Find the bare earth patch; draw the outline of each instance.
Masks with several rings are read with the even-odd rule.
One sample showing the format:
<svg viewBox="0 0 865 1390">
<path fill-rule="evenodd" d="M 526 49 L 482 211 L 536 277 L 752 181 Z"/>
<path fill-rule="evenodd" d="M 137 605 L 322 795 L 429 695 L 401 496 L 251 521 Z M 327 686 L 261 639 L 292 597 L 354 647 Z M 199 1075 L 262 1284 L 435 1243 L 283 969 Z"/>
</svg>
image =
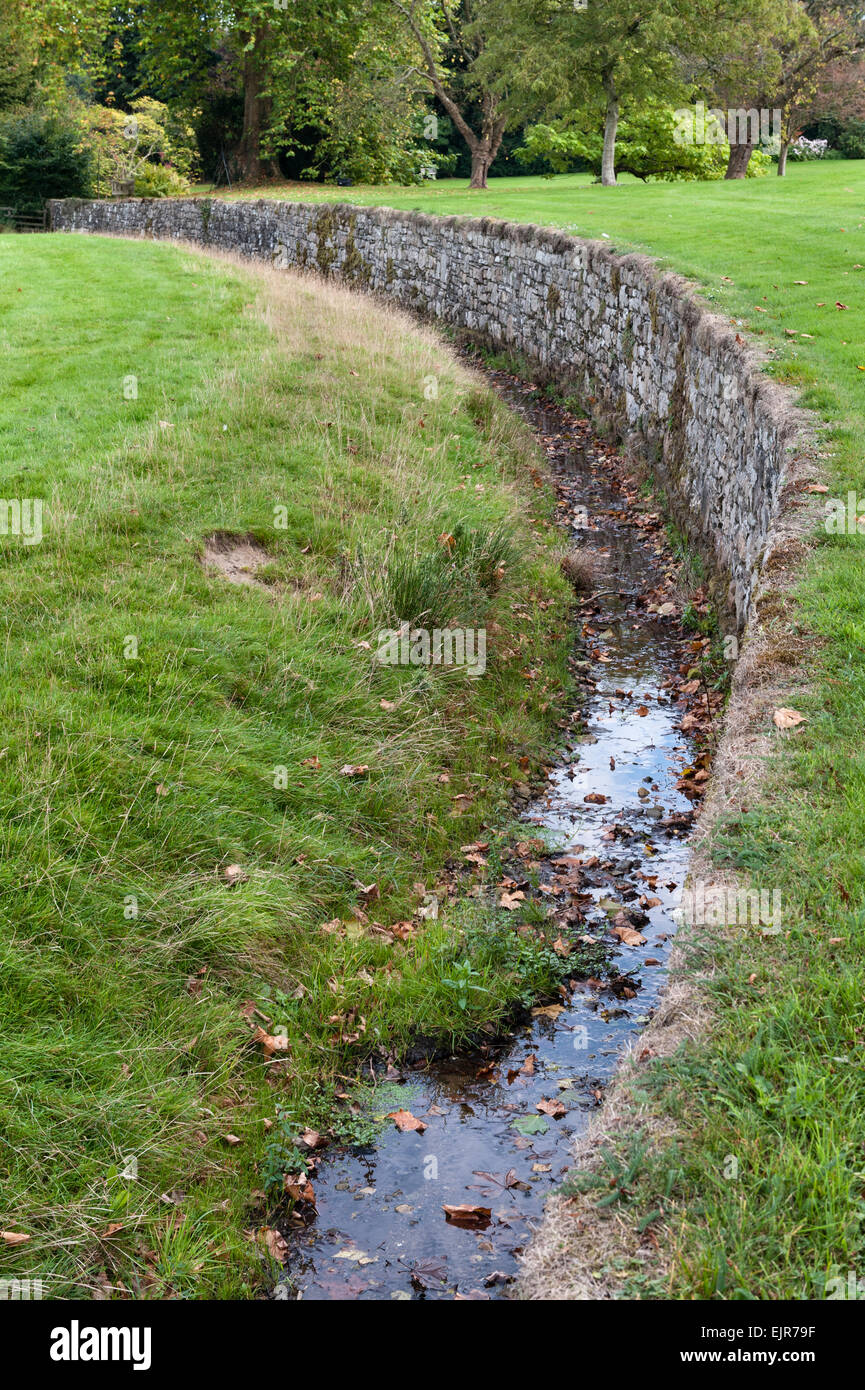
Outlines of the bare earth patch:
<svg viewBox="0 0 865 1390">
<path fill-rule="evenodd" d="M 229 583 L 265 588 L 256 578 L 256 571 L 272 561 L 272 555 L 250 536 L 239 536 L 235 534 L 218 532 L 206 539 L 202 561 L 205 567 L 217 569 Z"/>
</svg>

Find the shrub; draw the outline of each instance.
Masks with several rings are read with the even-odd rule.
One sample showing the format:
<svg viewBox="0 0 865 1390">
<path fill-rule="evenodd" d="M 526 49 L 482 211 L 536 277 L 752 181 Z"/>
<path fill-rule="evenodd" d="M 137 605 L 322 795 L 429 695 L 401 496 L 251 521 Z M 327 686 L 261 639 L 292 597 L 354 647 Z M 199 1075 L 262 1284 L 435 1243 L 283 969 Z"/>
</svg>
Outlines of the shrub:
<svg viewBox="0 0 865 1390">
<path fill-rule="evenodd" d="M 189 191 L 189 182 L 170 166 L 147 163 L 140 168 L 135 177 L 134 184 L 134 192 L 136 196 L 147 197 L 159 197 L 182 196 Z"/>
<path fill-rule="evenodd" d="M 76 130 L 61 119 L 39 111 L 29 111 L 0 116 L 0 204 L 13 206 L 20 212 L 40 212 L 46 199 L 89 195 L 91 191 L 91 162 L 88 150 L 84 147 Z"/>
<path fill-rule="evenodd" d="M 789 145 L 788 158 L 798 162 L 820 159 L 824 157 L 828 146 L 828 141 L 824 139 L 807 139 L 803 135 Z"/>
<path fill-rule="evenodd" d="M 838 139 L 838 148 L 844 157 L 850 159 L 865 159 L 865 122 L 858 121 L 851 123 L 840 135 Z"/>
<path fill-rule="evenodd" d="M 96 105 L 82 107 L 80 118 L 86 143 L 92 151 L 97 186 L 94 191 L 100 196 L 110 194 L 114 182 L 134 182 L 136 194 L 141 179 L 152 197 L 186 192 L 188 188 L 185 175 L 193 170 L 195 161 L 194 130 L 189 120 L 173 113 L 163 104 L 151 98 L 139 98 L 132 102 L 130 111 Z"/>
<path fill-rule="evenodd" d="M 766 150 L 757 147 L 753 152 L 750 159 L 746 173 L 747 178 L 761 177 L 767 173 L 774 163 L 771 154 Z"/>
</svg>

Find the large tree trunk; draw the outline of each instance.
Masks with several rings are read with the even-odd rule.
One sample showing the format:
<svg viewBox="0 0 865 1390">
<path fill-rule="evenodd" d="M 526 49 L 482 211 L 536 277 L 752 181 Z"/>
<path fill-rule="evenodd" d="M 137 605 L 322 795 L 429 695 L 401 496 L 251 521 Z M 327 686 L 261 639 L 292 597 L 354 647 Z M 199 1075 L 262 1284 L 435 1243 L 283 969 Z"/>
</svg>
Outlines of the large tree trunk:
<svg viewBox="0 0 865 1390">
<path fill-rule="evenodd" d="M 500 147 L 504 129 L 504 122 L 493 118 L 494 108 L 492 101 L 485 98 L 484 102 L 488 109 L 485 115 L 483 131 L 481 137 L 473 136 L 469 140 L 470 131 L 465 137 L 471 151 L 471 188 L 486 189 L 488 171 L 496 156 Z"/>
<path fill-rule="evenodd" d="M 786 176 L 786 168 L 789 145 L 789 141 L 782 138 L 779 151 L 777 173 L 780 178 Z"/>
<path fill-rule="evenodd" d="M 743 142 L 731 145 L 727 169 L 725 173 L 725 179 L 742 179 L 746 177 L 748 165 L 756 144 Z"/>
<path fill-rule="evenodd" d="M 471 169 L 470 188 L 487 189 L 487 176 L 490 164 L 489 149 L 486 142 L 479 142 L 471 149 Z"/>
<path fill-rule="evenodd" d="M 262 57 L 263 33 L 256 33 L 255 46 L 244 54 L 244 103 L 243 130 L 237 154 L 241 178 L 246 181 L 255 182 L 267 177 L 279 176 L 278 162 L 271 156 L 263 156 L 261 150 L 262 134 L 266 127 L 270 112 L 271 102 L 269 97 L 261 94 L 265 79 Z"/>
<path fill-rule="evenodd" d="M 619 103 L 617 94 L 611 84 L 607 84 L 607 103 L 604 132 L 604 137 L 602 161 L 601 182 L 604 186 L 616 186 L 615 157 L 617 131 L 619 119 Z"/>
</svg>

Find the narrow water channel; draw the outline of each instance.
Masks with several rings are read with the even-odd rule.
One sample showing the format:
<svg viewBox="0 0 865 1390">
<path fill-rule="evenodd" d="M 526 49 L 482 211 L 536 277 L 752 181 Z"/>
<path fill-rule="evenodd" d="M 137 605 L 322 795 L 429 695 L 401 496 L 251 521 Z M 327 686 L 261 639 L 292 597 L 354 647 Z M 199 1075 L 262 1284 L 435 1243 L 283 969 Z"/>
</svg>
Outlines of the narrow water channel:
<svg viewBox="0 0 865 1390">
<path fill-rule="evenodd" d="M 674 614 L 656 612 L 669 561 L 643 508 L 635 506 L 610 449 L 595 438 L 586 422 L 550 405 L 535 388 L 494 371 L 491 383 L 527 421 L 547 451 L 557 487 L 560 518 L 596 562 L 591 596 L 580 601 L 575 657 L 582 690 L 582 720 L 543 792 L 525 811 L 527 837 L 542 837 L 549 849 L 536 854 L 545 900 L 567 933 L 611 942 L 616 958 L 603 979 L 576 980 L 560 1001 L 539 1009 L 510 1036 L 465 1055 L 402 1069 L 385 1084 L 399 1083 L 399 1102 L 427 1127 L 421 1134 L 384 1124 L 374 1149 L 324 1152 L 314 1176 L 318 1215 L 308 1223 L 283 1227 L 290 1248 L 285 1272 L 273 1296 L 292 1300 L 506 1298 L 522 1252 L 542 1215 L 544 1200 L 569 1168 L 569 1149 L 602 1099 L 625 1046 L 638 1036 L 658 1003 L 675 926 L 671 913 L 679 899 L 696 794 L 684 795 L 682 773 L 695 751 L 679 726 L 684 712 L 680 691 L 694 645 Z M 446 1205 L 489 1208 L 464 1224 L 446 1217 Z M 519 860 L 508 870 L 519 884 Z M 537 1109 L 550 1101 L 552 1114 Z"/>
</svg>

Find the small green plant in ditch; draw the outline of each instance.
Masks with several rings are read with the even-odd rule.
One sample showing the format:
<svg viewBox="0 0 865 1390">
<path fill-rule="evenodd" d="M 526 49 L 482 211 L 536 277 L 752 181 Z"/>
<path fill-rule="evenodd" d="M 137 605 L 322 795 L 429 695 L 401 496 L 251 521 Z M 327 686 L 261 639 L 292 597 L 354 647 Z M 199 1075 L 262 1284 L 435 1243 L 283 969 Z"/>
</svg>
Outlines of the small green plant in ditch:
<svg viewBox="0 0 865 1390">
<path fill-rule="evenodd" d="M 450 976 L 442 976 L 442 983 L 454 992 L 457 1004 L 461 1011 L 465 1012 L 468 1008 L 472 995 L 490 993 L 477 982 L 483 977 L 480 971 L 474 968 L 468 956 L 452 963 Z"/>
<path fill-rule="evenodd" d="M 290 1174 L 306 1173 L 308 1169 L 307 1158 L 297 1146 L 298 1124 L 289 1111 L 277 1105 L 275 1124 L 269 1142 L 266 1147 L 261 1169 L 262 1182 L 266 1193 L 282 1190 L 284 1178 Z"/>
</svg>

